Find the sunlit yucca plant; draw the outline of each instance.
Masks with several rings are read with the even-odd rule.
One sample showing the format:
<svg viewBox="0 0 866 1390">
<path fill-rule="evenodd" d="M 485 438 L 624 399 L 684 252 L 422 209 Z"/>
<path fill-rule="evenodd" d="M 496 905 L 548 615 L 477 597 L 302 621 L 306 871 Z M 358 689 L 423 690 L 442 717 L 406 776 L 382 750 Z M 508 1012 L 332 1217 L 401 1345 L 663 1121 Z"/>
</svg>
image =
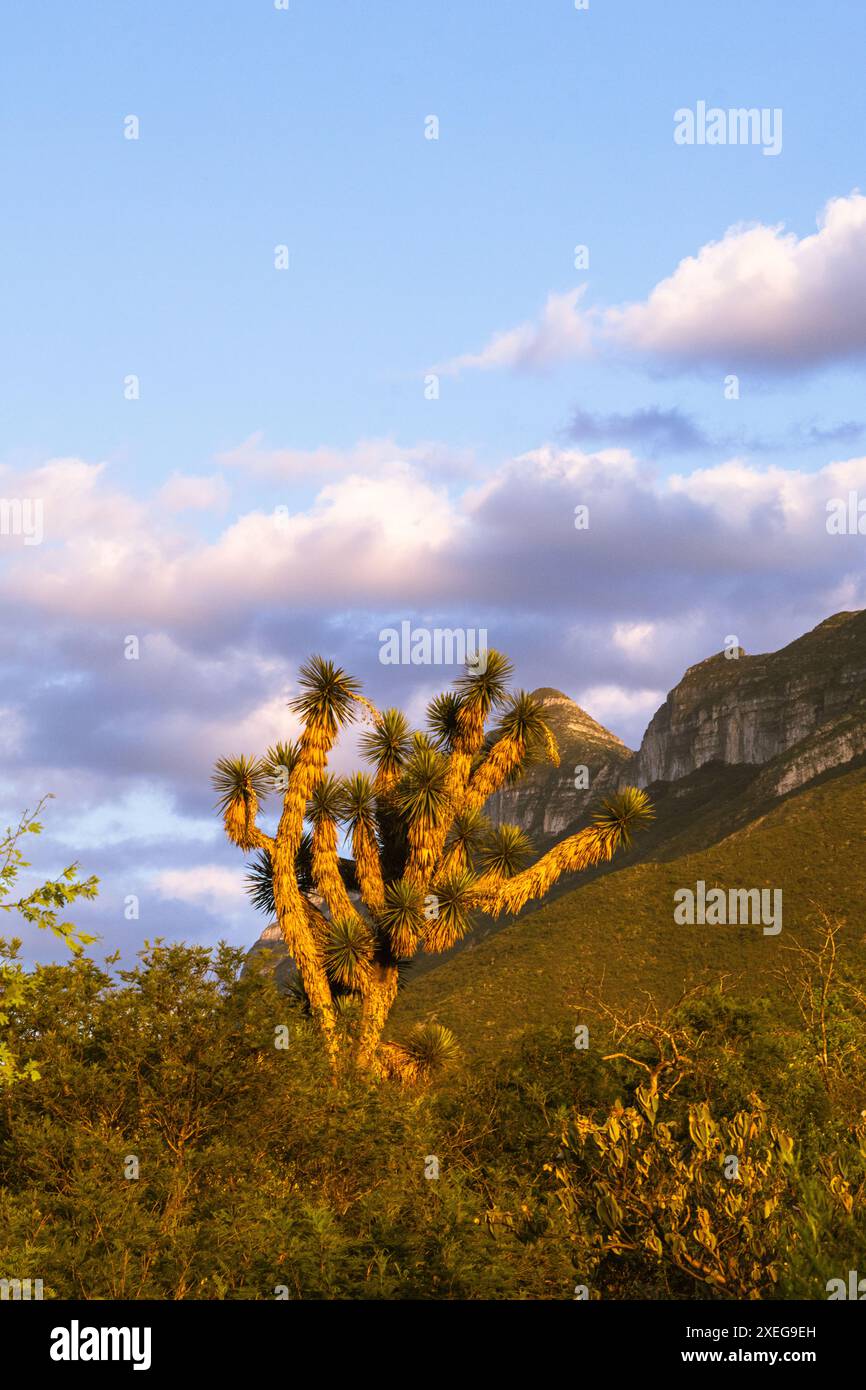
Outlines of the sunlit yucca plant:
<svg viewBox="0 0 866 1390">
<path fill-rule="evenodd" d="M 532 843 L 519 826 L 511 824 L 503 824 L 492 829 L 481 845 L 478 852 L 479 866 L 484 876 L 499 879 L 510 879 L 523 868 L 532 854 Z"/>
<path fill-rule="evenodd" d="M 227 836 L 253 857 L 246 885 L 255 905 L 275 919 L 298 972 L 298 989 L 322 1034 L 335 1078 L 350 1034 L 337 1028 L 336 1000 L 347 995 L 359 1002 L 357 1029 L 351 1032 L 354 1061 L 375 1074 L 422 1077 L 429 1069 L 419 1045 L 414 1052 L 381 1038 L 397 992 L 400 968 L 418 953 L 447 951 L 465 936 L 476 913 L 514 913 L 546 893 L 560 877 L 607 862 L 653 815 L 646 793 L 630 787 L 601 805 L 591 825 L 552 848 L 533 864 L 531 847 L 519 826 L 492 827 L 484 811 L 491 798 L 541 755 L 556 763 L 557 745 L 538 700 L 525 692 L 509 693 L 510 661 L 492 650 L 428 706 L 427 731 L 413 731 L 398 709 L 377 710 L 361 693 L 357 682 L 330 660 L 314 656 L 301 669 L 292 709 L 303 725 L 296 742 L 276 742 L 262 758 L 219 759 L 213 775 Z M 328 772 L 328 758 L 340 730 L 359 717 L 368 722 L 359 743 L 372 771 L 339 779 Z M 273 834 L 258 825 L 259 800 L 271 790 L 281 799 Z M 440 1053 L 449 1050 L 445 1033 L 429 1033 Z M 345 838 L 351 841 L 352 861 L 340 857 Z"/>
<path fill-rule="evenodd" d="M 372 935 L 369 926 L 361 920 L 356 918 L 332 921 L 324 948 L 324 960 L 329 977 L 340 985 L 358 991 L 368 978 L 374 946 Z"/>
</svg>

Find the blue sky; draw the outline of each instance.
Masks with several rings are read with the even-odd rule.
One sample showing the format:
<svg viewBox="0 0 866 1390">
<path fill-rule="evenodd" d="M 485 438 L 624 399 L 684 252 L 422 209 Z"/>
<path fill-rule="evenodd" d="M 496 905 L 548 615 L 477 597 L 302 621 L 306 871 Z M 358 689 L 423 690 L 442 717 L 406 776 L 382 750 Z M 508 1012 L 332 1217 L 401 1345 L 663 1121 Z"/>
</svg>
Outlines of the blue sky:
<svg viewBox="0 0 866 1390">
<path fill-rule="evenodd" d="M 0 175 L 3 184 L 0 439 L 4 495 L 45 498 L 44 544 L 0 535 L 9 646 L 0 699 L 7 725 L 3 803 L 8 817 L 53 790 L 45 865 L 72 849 L 106 884 L 91 913 L 108 947 L 156 933 L 247 941 L 259 926 L 227 878 L 242 867 L 209 826 L 211 758 L 277 728 L 300 659 L 319 649 L 357 670 L 378 702 L 405 701 L 415 715 L 452 673 L 382 671 L 375 635 L 390 620 L 482 626 L 515 657 L 520 685 L 560 685 L 634 746 L 665 690 L 734 631 L 749 651 L 777 647 L 838 608 L 863 606 L 863 537 L 826 538 L 824 501 L 866 483 L 862 378 L 866 336 L 863 54 L 866 12 L 851 0 L 818 10 L 779 3 L 601 3 L 577 12 L 570 0 L 406 4 L 252 0 L 159 6 L 48 1 L 3 16 Z M 674 111 L 697 104 L 782 110 L 783 149 L 675 145 Z M 569 516 L 585 500 L 597 519 L 580 550 Z M 150 905 L 139 923 L 123 922 L 117 903 L 135 891 Z M 128 633 L 140 635 L 143 659 L 119 665 Z M 424 375 L 437 369 L 439 399 L 425 399 Z M 274 246 L 289 247 L 289 270 L 274 269 Z M 123 398 L 127 375 L 140 378 L 140 400 Z M 589 269 L 574 268 L 575 245 L 589 247 Z M 738 375 L 739 399 L 725 399 L 723 380 Z M 123 138 L 128 115 L 141 122 L 137 141 Z"/>
</svg>

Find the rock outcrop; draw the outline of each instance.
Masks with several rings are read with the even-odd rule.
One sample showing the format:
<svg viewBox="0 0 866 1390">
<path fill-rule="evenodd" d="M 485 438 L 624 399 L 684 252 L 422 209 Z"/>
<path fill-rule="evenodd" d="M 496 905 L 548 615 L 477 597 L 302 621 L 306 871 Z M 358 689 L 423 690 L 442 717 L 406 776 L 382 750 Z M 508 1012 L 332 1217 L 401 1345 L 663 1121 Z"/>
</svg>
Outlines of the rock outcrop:
<svg viewBox="0 0 866 1390">
<path fill-rule="evenodd" d="M 492 797 L 485 808 L 495 823 L 510 822 L 520 825 L 541 847 L 562 834 L 579 819 L 596 796 L 629 782 L 642 786 L 680 781 L 710 763 L 763 767 L 755 791 L 770 799 L 794 790 L 820 774 L 866 754 L 866 611 L 838 613 L 778 652 L 751 657 L 740 648 L 735 658 L 719 653 L 689 668 L 650 722 L 637 753 L 633 753 L 559 690 L 535 690 L 561 746 L 561 767 L 534 766 L 521 781 Z M 588 790 L 575 789 L 575 767 L 585 764 L 590 773 Z"/>
<path fill-rule="evenodd" d="M 592 718 L 563 692 L 549 688 L 539 688 L 532 693 L 543 706 L 545 718 L 557 738 L 561 763 L 557 769 L 547 762 L 532 766 L 517 783 L 503 788 L 487 801 L 485 812 L 495 824 L 510 823 L 519 825 L 537 845 L 559 836 L 581 817 L 589 804 L 600 794 L 616 789 L 635 756 L 622 741 Z"/>
<path fill-rule="evenodd" d="M 718 654 L 688 669 L 649 724 L 633 767 L 634 780 L 642 787 L 656 781 L 673 781 L 712 761 L 733 764 L 764 764 L 803 743 L 802 758 L 787 760 L 786 791 L 863 751 L 864 731 L 857 713 L 866 690 L 866 613 L 839 613 L 778 652 L 759 656 Z"/>
</svg>

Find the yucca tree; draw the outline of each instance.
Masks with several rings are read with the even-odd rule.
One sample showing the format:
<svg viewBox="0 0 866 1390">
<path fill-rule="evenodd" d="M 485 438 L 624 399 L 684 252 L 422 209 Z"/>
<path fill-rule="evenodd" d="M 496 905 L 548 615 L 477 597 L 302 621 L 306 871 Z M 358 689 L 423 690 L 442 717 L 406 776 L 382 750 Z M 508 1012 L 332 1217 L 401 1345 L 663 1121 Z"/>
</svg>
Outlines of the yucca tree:
<svg viewBox="0 0 866 1390">
<path fill-rule="evenodd" d="M 255 905 L 274 917 L 298 970 L 300 994 L 320 1027 L 335 1075 L 350 1051 L 356 1063 L 371 1072 L 416 1080 L 454 1052 L 454 1040 L 441 1029 L 423 1043 L 382 1043 L 382 1035 L 396 996 L 400 967 L 418 953 L 447 951 L 466 934 L 476 913 L 511 914 L 546 894 L 561 876 L 608 862 L 654 814 L 646 793 L 630 786 L 598 807 L 592 823 L 531 863 L 532 848 L 518 826 L 492 826 L 482 810 L 491 796 L 542 756 L 558 763 L 556 741 L 536 700 L 524 692 L 508 693 L 511 665 L 501 653 L 490 651 L 484 669 L 469 669 L 427 708 L 428 731 L 413 731 L 398 709 L 379 712 L 361 694 L 358 684 L 332 662 L 316 656 L 300 669 L 298 696 L 290 704 L 303 726 L 298 742 L 274 745 L 262 758 L 220 758 L 213 776 L 228 839 L 253 856 L 247 884 Z M 368 721 L 359 745 L 372 770 L 339 780 L 327 771 L 328 758 L 340 731 L 361 715 Z M 258 825 L 260 802 L 275 792 L 281 800 L 277 829 L 270 835 Z M 337 1013 L 349 999 L 360 1006 L 355 1031 L 337 1029 Z M 343 836 L 351 843 L 351 864 L 339 855 Z"/>
</svg>

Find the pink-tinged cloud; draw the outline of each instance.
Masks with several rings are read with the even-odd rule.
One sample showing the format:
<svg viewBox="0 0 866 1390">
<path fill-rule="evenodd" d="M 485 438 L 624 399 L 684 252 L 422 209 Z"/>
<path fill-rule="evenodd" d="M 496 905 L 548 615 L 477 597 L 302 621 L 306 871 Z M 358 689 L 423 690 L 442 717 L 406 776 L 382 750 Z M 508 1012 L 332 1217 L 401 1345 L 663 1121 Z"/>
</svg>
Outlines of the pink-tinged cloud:
<svg viewBox="0 0 866 1390">
<path fill-rule="evenodd" d="M 645 726 L 664 700 L 667 692 L 662 689 L 630 689 L 617 685 L 610 684 L 592 686 L 577 692 L 575 697 L 581 707 L 592 712 L 592 716 L 607 728 L 622 727 L 625 722 L 633 725 L 636 721 Z"/>
<path fill-rule="evenodd" d="M 170 512 L 197 511 L 224 511 L 229 502 L 230 490 L 224 478 L 219 475 L 190 475 L 174 473 L 161 488 L 157 496 L 158 502 Z"/>
<path fill-rule="evenodd" d="M 277 481 L 309 483 L 319 487 L 324 480 L 355 474 L 371 477 L 388 471 L 402 464 L 410 464 L 425 472 L 434 472 L 440 476 L 459 472 L 464 474 L 472 468 L 472 452 L 455 450 L 431 441 L 405 447 L 388 437 L 361 440 L 348 448 L 342 449 L 323 445 L 313 449 L 271 448 L 265 446 L 263 432 L 257 431 L 236 447 L 219 455 L 217 462 L 251 476 Z"/>
<path fill-rule="evenodd" d="M 580 311 L 579 304 L 587 287 L 582 286 L 562 293 L 550 293 L 538 322 L 528 321 L 514 328 L 496 333 L 481 350 L 452 358 L 432 369 L 444 375 L 457 375 L 465 370 L 487 370 L 506 369 L 539 371 L 565 360 L 591 355 L 592 347 L 589 321 Z"/>
<path fill-rule="evenodd" d="M 640 302 L 617 306 L 582 308 L 583 288 L 549 296 L 539 319 L 494 335 L 482 350 L 452 358 L 440 370 L 456 374 L 466 370 L 531 370 L 597 354 L 624 353 L 679 369 L 710 365 L 734 374 L 753 366 L 785 372 L 866 355 L 866 197 L 856 191 L 828 202 L 813 234 L 800 238 L 780 225 L 738 225 L 686 258 Z"/>
<path fill-rule="evenodd" d="M 243 871 L 216 864 L 199 864 L 187 868 L 158 871 L 151 876 L 152 885 L 163 900 L 174 900 L 191 904 L 218 915 L 246 906 L 247 900 Z"/>
<path fill-rule="evenodd" d="M 827 203 L 815 234 L 799 239 L 779 226 L 734 227 L 719 241 L 706 244 L 695 256 L 684 259 L 671 276 L 657 284 L 645 302 L 610 311 L 605 315 L 604 332 L 612 341 L 651 357 L 722 364 L 736 372 L 738 365 L 755 363 L 775 367 L 803 367 L 858 355 L 866 351 L 866 197 L 857 192 Z"/>
<path fill-rule="evenodd" d="M 236 518 L 213 542 L 202 541 L 189 530 L 168 523 L 159 493 L 149 508 L 106 489 L 102 501 L 94 490 L 94 468 L 64 464 L 63 487 L 53 466 L 57 505 L 46 506 L 45 545 L 8 554 L 4 583 L 5 593 L 45 612 L 95 622 L 117 619 L 134 636 L 158 626 L 195 626 L 214 614 L 243 614 L 249 606 L 277 603 L 371 604 L 391 602 L 396 575 L 407 599 L 419 599 L 467 523 L 441 486 L 429 483 L 408 464 L 397 464 L 374 476 L 353 475 L 322 487 L 311 506 L 295 511 L 279 506 L 269 513 L 253 511 Z"/>
<path fill-rule="evenodd" d="M 409 464 L 396 465 L 372 477 L 356 474 L 325 485 L 305 509 L 245 512 L 213 539 L 168 523 L 160 492 L 148 504 L 111 489 L 107 475 L 74 461 L 42 470 L 55 489 L 43 546 L 6 550 L 3 583 L 7 598 L 46 620 L 81 623 L 87 632 L 110 624 L 119 643 L 130 634 L 145 644 L 166 633 L 177 641 L 214 642 L 221 630 L 238 646 L 263 615 L 275 612 L 303 616 L 351 611 L 403 613 L 502 603 L 516 612 L 571 604 L 567 576 L 579 566 L 584 597 L 633 591 L 633 571 L 612 562 L 615 549 L 642 566 L 642 584 L 678 569 L 706 578 L 729 570 L 734 545 L 739 573 L 789 573 L 791 565 L 832 569 L 841 557 L 825 527 L 827 500 L 866 485 L 866 458 L 849 459 L 812 473 L 757 467 L 742 458 L 662 479 L 625 449 L 607 449 L 594 454 L 546 445 L 506 463 L 462 495 L 430 483 Z M 590 525 L 581 535 L 573 526 L 576 506 L 589 507 Z M 752 532 L 761 543 L 744 552 L 739 541 Z"/>
</svg>

